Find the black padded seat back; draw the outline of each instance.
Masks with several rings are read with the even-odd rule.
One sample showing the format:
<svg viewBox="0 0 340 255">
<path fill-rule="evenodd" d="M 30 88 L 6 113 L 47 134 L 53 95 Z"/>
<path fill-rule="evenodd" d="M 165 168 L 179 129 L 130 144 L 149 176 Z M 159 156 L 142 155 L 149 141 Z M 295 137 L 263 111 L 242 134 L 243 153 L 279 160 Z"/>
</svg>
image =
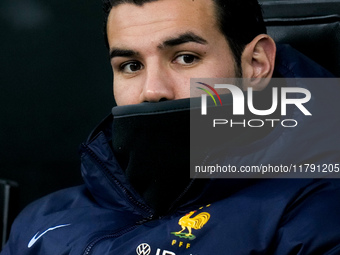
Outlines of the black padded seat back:
<svg viewBox="0 0 340 255">
<path fill-rule="evenodd" d="M 335 76 L 340 77 L 340 0 L 334 1 L 315 1 L 310 0 L 306 1 L 302 0 L 293 1 L 275 0 L 277 1 L 263 0 L 261 2 L 264 13 L 264 17 L 268 32 L 268 34 L 272 36 L 276 42 L 289 44 L 333 73 Z"/>
</svg>

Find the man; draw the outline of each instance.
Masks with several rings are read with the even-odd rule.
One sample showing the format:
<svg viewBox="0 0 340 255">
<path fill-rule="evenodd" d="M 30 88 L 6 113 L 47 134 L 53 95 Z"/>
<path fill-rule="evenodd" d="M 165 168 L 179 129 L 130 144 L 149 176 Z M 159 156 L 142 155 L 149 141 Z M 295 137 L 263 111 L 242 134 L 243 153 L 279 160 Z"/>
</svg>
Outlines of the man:
<svg viewBox="0 0 340 255">
<path fill-rule="evenodd" d="M 333 179 L 276 179 L 257 180 L 253 179 L 190 179 L 188 169 L 188 102 L 191 78 L 246 78 L 249 82 L 241 84 L 243 91 L 250 87 L 257 91 L 265 92 L 273 75 L 283 77 L 325 77 L 331 74 L 290 48 L 279 46 L 276 55 L 276 45 L 266 33 L 257 1 L 179 0 L 129 1 L 114 1 L 104 2 L 108 14 L 106 30 L 114 77 L 114 94 L 118 106 L 113 109 L 113 114 L 101 123 L 82 146 L 82 169 L 85 185 L 57 192 L 34 203 L 24 210 L 14 223 L 9 241 L 1 254 L 72 254 L 142 254 L 146 255 L 203 254 L 340 254 L 340 225 L 339 212 L 340 182 Z M 229 162 L 244 161 L 250 164 L 259 164 L 259 160 L 275 160 L 280 157 L 289 160 L 299 158 L 299 162 L 339 162 L 339 138 L 334 131 L 339 122 L 337 116 L 323 126 L 322 114 L 313 107 L 321 125 L 313 123 L 314 130 L 308 130 L 309 120 L 302 121 L 301 128 L 287 130 L 276 126 L 264 133 L 256 131 L 226 134 L 227 153 L 223 153 L 222 159 Z M 329 99 L 337 108 L 336 95 L 340 89 L 335 86 Z M 306 145 L 312 138 L 315 150 Z M 293 116 L 302 118 L 298 111 L 293 111 Z M 326 93 L 319 89 L 316 98 Z M 315 132 L 323 127 L 323 135 Z M 328 105 L 321 110 L 329 110 Z"/>
</svg>

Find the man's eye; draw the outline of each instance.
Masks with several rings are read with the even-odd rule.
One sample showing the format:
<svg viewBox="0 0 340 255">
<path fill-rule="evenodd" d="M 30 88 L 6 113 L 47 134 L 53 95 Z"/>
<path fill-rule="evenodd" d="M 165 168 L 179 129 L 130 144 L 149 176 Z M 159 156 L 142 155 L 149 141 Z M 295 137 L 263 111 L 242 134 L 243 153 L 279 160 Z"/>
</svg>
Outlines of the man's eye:
<svg viewBox="0 0 340 255">
<path fill-rule="evenodd" d="M 121 69 L 119 70 L 125 73 L 133 73 L 138 71 L 142 69 L 143 67 L 141 63 L 137 62 L 127 62 L 129 63 L 125 63 L 121 65 L 119 69 Z"/>
<path fill-rule="evenodd" d="M 190 54 L 185 54 L 177 56 L 174 62 L 175 62 L 182 65 L 190 65 L 196 63 L 198 61 L 198 57 L 195 56 Z"/>
</svg>

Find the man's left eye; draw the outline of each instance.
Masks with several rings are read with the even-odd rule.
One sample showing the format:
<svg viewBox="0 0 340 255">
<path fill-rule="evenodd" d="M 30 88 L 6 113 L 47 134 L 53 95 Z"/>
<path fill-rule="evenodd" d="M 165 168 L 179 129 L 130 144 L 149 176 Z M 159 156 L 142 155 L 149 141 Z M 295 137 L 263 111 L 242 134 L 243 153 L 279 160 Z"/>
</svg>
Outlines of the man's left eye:
<svg viewBox="0 0 340 255">
<path fill-rule="evenodd" d="M 175 58 L 174 62 L 175 62 L 182 65 L 190 65 L 195 63 L 198 59 L 198 57 L 190 54 L 182 54 L 184 55 L 180 55 Z"/>
</svg>

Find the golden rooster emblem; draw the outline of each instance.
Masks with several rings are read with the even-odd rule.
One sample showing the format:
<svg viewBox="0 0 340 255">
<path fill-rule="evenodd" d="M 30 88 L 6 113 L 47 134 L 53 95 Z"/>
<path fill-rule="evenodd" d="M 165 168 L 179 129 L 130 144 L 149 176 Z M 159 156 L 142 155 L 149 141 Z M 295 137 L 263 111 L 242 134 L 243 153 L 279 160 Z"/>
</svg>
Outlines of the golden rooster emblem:
<svg viewBox="0 0 340 255">
<path fill-rule="evenodd" d="M 192 229 L 196 230 L 200 229 L 208 222 L 210 218 L 210 214 L 206 212 L 199 213 L 199 214 L 191 218 L 192 215 L 198 211 L 193 211 L 180 218 L 179 222 L 178 223 L 182 228 L 183 229 L 177 232 L 173 232 L 170 234 L 173 234 L 181 238 L 187 238 L 191 240 L 195 239 L 196 238 L 192 233 Z M 188 233 L 182 233 L 186 228 L 188 231 Z"/>
</svg>

